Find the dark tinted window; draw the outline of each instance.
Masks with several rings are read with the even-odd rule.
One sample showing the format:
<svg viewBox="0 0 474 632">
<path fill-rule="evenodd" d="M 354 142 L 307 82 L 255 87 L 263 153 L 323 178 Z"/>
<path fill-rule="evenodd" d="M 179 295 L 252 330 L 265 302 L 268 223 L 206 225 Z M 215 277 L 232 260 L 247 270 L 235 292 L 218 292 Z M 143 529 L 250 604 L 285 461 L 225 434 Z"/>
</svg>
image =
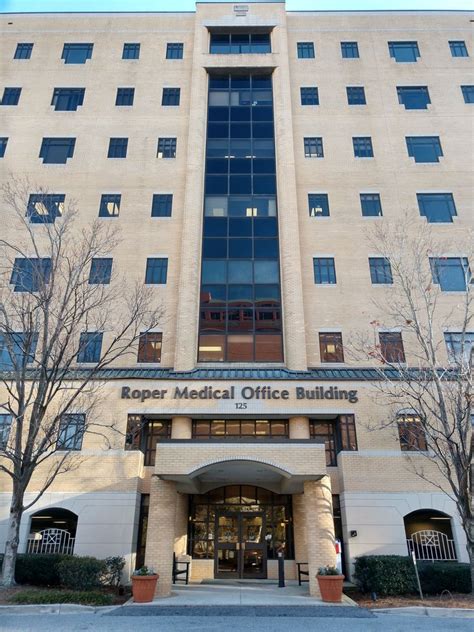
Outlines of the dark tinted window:
<svg viewBox="0 0 474 632">
<path fill-rule="evenodd" d="M 0 137 L 0 158 L 3 158 L 5 155 L 6 150 L 8 142 L 8 137 Z"/>
<path fill-rule="evenodd" d="M 351 105 L 365 105 L 366 103 L 365 91 L 364 87 L 346 87 L 347 96 L 348 104 Z"/>
<path fill-rule="evenodd" d="M 377 193 L 361 193 L 360 196 L 361 206 L 362 212 L 362 216 L 366 217 L 373 216 L 382 216 L 382 209 L 380 195 Z"/>
<path fill-rule="evenodd" d="M 41 145 L 39 157 L 43 159 L 43 164 L 65 164 L 68 158 L 72 158 L 74 153 L 76 138 L 43 138 L 42 145 Z"/>
<path fill-rule="evenodd" d="M 418 45 L 416 41 L 403 41 L 401 42 L 388 42 L 390 57 L 394 58 L 398 62 L 416 62 L 420 55 Z"/>
<path fill-rule="evenodd" d="M 454 199 L 452 193 L 417 193 L 417 199 L 420 212 L 420 215 L 426 217 L 429 223 L 451 223 L 453 216 L 457 215 Z"/>
<path fill-rule="evenodd" d="M 140 43 L 124 43 L 123 48 L 122 59 L 139 59 L 140 51 Z"/>
<path fill-rule="evenodd" d="M 402 336 L 401 332 L 379 332 L 380 349 L 380 353 L 383 360 L 389 363 L 405 363 L 405 355 Z"/>
<path fill-rule="evenodd" d="M 321 362 L 336 362 L 343 363 L 344 359 L 342 335 L 340 332 L 332 332 L 330 333 L 319 333 L 319 342 Z"/>
<path fill-rule="evenodd" d="M 63 46 L 62 58 L 66 64 L 84 64 L 87 60 L 91 58 L 93 49 L 93 44 L 89 43 L 84 44 L 80 43 L 68 43 Z"/>
<path fill-rule="evenodd" d="M 156 332 L 146 332 L 140 334 L 138 350 L 137 362 L 142 363 L 157 363 L 161 362 L 162 338 L 162 333 Z"/>
<path fill-rule="evenodd" d="M 335 263 L 334 258 L 329 258 L 325 257 L 323 258 L 313 258 L 314 278 L 316 284 L 336 284 L 336 278 Z"/>
<path fill-rule="evenodd" d="M 154 194 L 152 202 L 152 208 L 151 217 L 170 217 L 172 213 L 172 208 L 173 194 Z"/>
<path fill-rule="evenodd" d="M 463 257 L 442 257 L 438 258 L 430 258 L 430 263 L 433 280 L 434 283 L 439 284 L 442 291 L 466 291 L 467 284 L 472 283 L 472 276 L 469 264 L 468 259 Z"/>
<path fill-rule="evenodd" d="M 14 287 L 14 292 L 37 292 L 45 284 L 49 282 L 51 270 L 51 259 L 47 258 L 15 258 L 14 264 L 11 277 L 10 282 Z"/>
<path fill-rule="evenodd" d="M 465 103 L 469 103 L 470 104 L 474 103 L 474 85 L 462 85 L 461 88 L 463 96 Z"/>
<path fill-rule="evenodd" d="M 92 258 L 91 265 L 89 277 L 89 284 L 109 284 L 111 279 L 113 259 L 111 258 Z"/>
<path fill-rule="evenodd" d="M 431 103 L 428 88 L 425 86 L 398 86 L 397 91 L 399 102 L 400 104 L 404 105 L 405 109 L 427 109 L 427 105 Z"/>
<path fill-rule="evenodd" d="M 53 95 L 51 105 L 53 105 L 55 111 L 76 111 L 78 107 L 83 105 L 85 90 L 84 88 L 55 88 L 53 91 Z"/>
<path fill-rule="evenodd" d="M 177 138 L 158 138 L 157 155 L 158 158 L 175 158 L 176 156 Z"/>
<path fill-rule="evenodd" d="M 32 53 L 33 47 L 33 43 L 18 43 L 14 55 L 14 59 L 30 59 Z"/>
<path fill-rule="evenodd" d="M 30 194 L 27 207 L 27 215 L 31 223 L 54 223 L 57 217 L 61 217 L 64 209 L 65 194 Z"/>
<path fill-rule="evenodd" d="M 343 58 L 359 58 L 358 42 L 341 42 L 341 53 Z"/>
<path fill-rule="evenodd" d="M 317 194 L 308 194 L 308 199 L 309 213 L 310 217 L 322 217 L 330 215 L 329 207 L 328 194 L 319 193 Z"/>
<path fill-rule="evenodd" d="M 301 87 L 300 89 L 301 105 L 319 105 L 319 96 L 317 87 Z"/>
<path fill-rule="evenodd" d="M 452 57 L 468 57 L 468 51 L 466 46 L 465 41 L 450 41 L 449 44 Z"/>
<path fill-rule="evenodd" d="M 210 40 L 210 54 L 238 54 L 261 53 L 271 53 L 270 33 L 248 33 L 234 32 L 232 33 L 211 33 Z"/>
<path fill-rule="evenodd" d="M 148 258 L 147 261 L 145 283 L 148 284 L 166 284 L 167 280 L 168 260 L 167 258 Z"/>
<path fill-rule="evenodd" d="M 134 94 L 135 88 L 118 88 L 117 91 L 115 106 L 132 106 L 134 101 Z"/>
<path fill-rule="evenodd" d="M 183 55 L 184 43 L 168 43 L 166 51 L 166 59 L 182 59 Z"/>
<path fill-rule="evenodd" d="M 391 267 L 390 262 L 387 258 L 383 257 L 374 257 L 369 259 L 369 264 L 371 280 L 372 284 L 392 284 L 393 282 Z"/>
<path fill-rule="evenodd" d="M 59 450 L 73 450 L 77 451 L 81 450 L 82 446 L 83 437 L 85 429 L 85 415 L 78 413 L 68 413 L 62 415 L 60 421 L 59 432 L 56 447 Z"/>
<path fill-rule="evenodd" d="M 374 157 L 372 142 L 370 137 L 353 137 L 353 141 L 354 157 Z"/>
<path fill-rule="evenodd" d="M 443 154 L 439 137 L 435 136 L 419 136 L 406 137 L 406 141 L 408 153 L 409 156 L 414 158 L 416 163 L 426 163 L 439 162 L 439 157 L 444 155 Z"/>
<path fill-rule="evenodd" d="M 297 58 L 314 58 L 315 54 L 314 43 L 312 42 L 297 42 Z"/>
<path fill-rule="evenodd" d="M 128 138 L 110 138 L 109 143 L 108 154 L 107 158 L 125 158 L 127 154 L 128 142 Z"/>
<path fill-rule="evenodd" d="M 304 153 L 305 157 L 313 157 L 320 158 L 324 157 L 323 144 L 323 139 L 320 137 L 305 137 L 304 140 Z"/>
<path fill-rule="evenodd" d="M 77 362 L 82 363 L 97 363 L 100 359 L 103 335 L 101 332 L 84 332 L 80 334 L 79 348 L 77 356 Z"/>
<path fill-rule="evenodd" d="M 5 87 L 1 101 L 1 106 L 14 106 L 18 105 L 22 89 L 23 88 L 17 87 Z"/>
<path fill-rule="evenodd" d="M 162 99 L 162 105 L 173 106 L 179 106 L 180 102 L 180 88 L 163 88 Z"/>
<path fill-rule="evenodd" d="M 99 213 L 99 217 L 103 217 L 110 218 L 119 216 L 121 200 L 121 194 L 102 194 L 100 202 Z"/>
</svg>

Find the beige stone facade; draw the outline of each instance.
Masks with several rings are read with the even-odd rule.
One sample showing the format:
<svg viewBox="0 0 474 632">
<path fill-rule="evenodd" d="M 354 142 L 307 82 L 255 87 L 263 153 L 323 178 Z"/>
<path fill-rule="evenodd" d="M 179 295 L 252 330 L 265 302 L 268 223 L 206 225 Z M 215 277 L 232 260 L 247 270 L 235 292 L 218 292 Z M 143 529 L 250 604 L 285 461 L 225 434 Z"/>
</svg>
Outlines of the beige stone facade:
<svg viewBox="0 0 474 632">
<path fill-rule="evenodd" d="M 278 571 L 274 535 L 280 527 L 291 531 L 292 544 L 285 563 L 287 577 L 296 578 L 296 562 L 309 563 L 310 594 L 319 595 L 315 576 L 318 566 L 335 563 L 335 536 L 343 542 L 345 573 L 350 575 L 356 555 L 408 552 L 404 516 L 425 509 L 449 518 L 457 559 L 466 560 L 464 537 L 452 501 L 413 472 L 421 455 L 402 453 L 396 428 L 369 429 L 395 412 L 376 401 L 373 386 L 363 375 L 364 361 L 347 358 L 345 363 L 322 363 L 318 333 L 341 331 L 345 342 L 381 316 L 374 306 L 391 288 L 371 284 L 367 230 L 375 222 L 402 219 L 407 212 L 422 225 L 416 194 L 420 192 L 452 192 L 457 212 L 452 223 L 434 225 L 440 236 L 454 244 L 474 225 L 472 203 L 472 106 L 464 101 L 460 86 L 473 84 L 468 12 L 286 12 L 284 3 L 249 3 L 239 12 L 232 3 L 197 3 L 195 13 L 11 14 L 2 15 L 1 87 L 22 87 L 19 105 L 1 107 L 0 137 L 9 138 L 0 166 L 2 180 L 13 173 L 78 202 L 78 229 L 96 218 L 102 193 L 121 194 L 120 216 L 115 219 L 123 238 L 113 254 L 116 273 L 143 280 L 148 256 L 168 258 L 167 284 L 155 285 L 156 302 L 165 305 L 161 362 L 153 365 L 122 359 L 102 385 L 100 418 L 120 429 L 109 436 L 109 449 L 97 435 L 84 436 L 79 469 L 59 477 L 37 504 L 24 514 L 20 549 L 27 550 L 32 515 L 55 507 L 76 513 L 75 554 L 125 555 L 129 574 L 138 556 L 160 573 L 159 594 L 165 596 L 171 592 L 173 555 L 190 555 L 192 579 L 212 578 L 219 567 L 207 542 L 207 556 L 194 554 L 195 499 L 220 487 L 251 486 L 291 499 L 281 524 L 275 519 L 264 549 L 257 549 L 256 558 L 265 557 L 264 575 L 273 579 Z M 197 363 L 207 114 L 208 75 L 218 73 L 272 73 L 284 356 L 281 364 Z M 196 420 L 285 420 L 287 433 L 264 441 L 242 437 L 231 441 L 196 436 Z M 210 32 L 270 32 L 271 54 L 209 54 Z M 169 435 L 157 443 L 154 463 L 146 462 L 149 446 L 133 451 L 126 442 L 127 420 L 131 416 L 169 423 Z M 346 416 L 355 418 L 356 446 L 337 445 L 333 462 L 310 428 L 315 420 L 334 423 Z M 405 136 L 440 136 L 444 154 L 437 163 L 417 163 L 407 155 Z M 63 165 L 43 164 L 38 156 L 43 137 L 76 137 L 74 155 Z M 54 111 L 50 101 L 55 87 L 85 87 L 84 103 L 75 111 Z M 398 101 L 396 86 L 428 86 L 431 102 L 426 110 L 406 110 Z M 61 55 L 64 42 L 93 42 L 93 56 L 84 64 L 64 64 Z M 421 54 L 416 63 L 397 63 L 389 54 L 388 41 L 417 41 Z M 335 258 L 337 284 L 315 285 L 313 257 Z M 384 217 L 362 217 L 359 193 L 380 193 Z M 307 194 L 327 193 L 330 205 L 330 217 L 310 217 Z M 171 217 L 150 217 L 152 195 L 173 194 Z M 106 157 L 110 137 L 129 137 L 127 159 L 111 160 Z M 8 480 L 0 477 L 0 549 L 4 538 L 9 498 Z M 158 137 L 177 138 L 176 157 L 170 161 L 156 158 Z M 372 137 L 374 158 L 354 158 L 351 138 Z M 305 158 L 303 138 L 323 137 L 325 158 Z M 134 107 L 115 107 L 117 87 L 135 87 Z M 367 103 L 363 106 L 348 106 L 346 86 L 364 86 Z M 180 107 L 161 106 L 162 90 L 168 87 L 180 87 Z M 208 531 L 201 543 L 217 537 L 220 513 L 212 506 L 206 523 Z M 318 87 L 319 106 L 301 104 L 300 87 Z M 465 41 L 471 57 L 452 57 L 448 41 Z M 140 42 L 139 59 L 122 60 L 124 42 Z M 357 42 L 360 58 L 341 58 L 340 42 Z M 13 59 L 17 43 L 34 42 L 31 59 Z M 183 43 L 183 59 L 166 59 L 169 42 Z M 314 42 L 315 58 L 297 57 L 300 42 Z M 248 528 L 247 549 L 264 537 L 254 533 L 259 517 Z M 440 297 L 447 315 L 457 299 L 448 293 Z M 0 207 L 1 229 L 9 232 L 8 210 Z M 220 393 L 218 398 L 198 394 L 207 386 Z M 411 360 L 409 338 L 404 341 L 407 363 Z M 232 397 L 222 398 L 222 392 L 232 388 Z M 186 388 L 197 396 L 179 396 Z M 255 502 L 252 511 L 263 515 Z"/>
</svg>

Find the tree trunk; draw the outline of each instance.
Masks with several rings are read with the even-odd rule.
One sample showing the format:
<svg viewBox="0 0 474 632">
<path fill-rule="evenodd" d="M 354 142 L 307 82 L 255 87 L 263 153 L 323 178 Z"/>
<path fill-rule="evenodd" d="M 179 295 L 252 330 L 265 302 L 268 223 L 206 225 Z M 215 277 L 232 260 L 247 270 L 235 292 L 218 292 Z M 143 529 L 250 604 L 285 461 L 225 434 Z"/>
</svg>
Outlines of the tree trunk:
<svg viewBox="0 0 474 632">
<path fill-rule="evenodd" d="M 14 485 L 12 500 L 10 508 L 10 514 L 7 533 L 7 538 L 5 548 L 5 552 L 2 566 L 1 583 L 3 586 L 8 587 L 15 585 L 15 568 L 19 542 L 20 525 L 23 512 L 23 492 L 16 490 Z"/>
</svg>

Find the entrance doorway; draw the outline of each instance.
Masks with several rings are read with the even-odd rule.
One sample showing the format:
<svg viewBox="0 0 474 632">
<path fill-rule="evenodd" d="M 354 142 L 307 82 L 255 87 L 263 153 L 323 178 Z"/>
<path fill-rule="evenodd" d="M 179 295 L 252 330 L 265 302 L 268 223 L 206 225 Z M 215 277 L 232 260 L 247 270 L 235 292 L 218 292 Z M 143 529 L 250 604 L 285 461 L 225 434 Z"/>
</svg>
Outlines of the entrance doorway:
<svg viewBox="0 0 474 632">
<path fill-rule="evenodd" d="M 265 512 L 240 512 L 216 511 L 215 540 L 215 578 L 265 579 L 267 575 L 267 549 L 265 537 Z"/>
</svg>

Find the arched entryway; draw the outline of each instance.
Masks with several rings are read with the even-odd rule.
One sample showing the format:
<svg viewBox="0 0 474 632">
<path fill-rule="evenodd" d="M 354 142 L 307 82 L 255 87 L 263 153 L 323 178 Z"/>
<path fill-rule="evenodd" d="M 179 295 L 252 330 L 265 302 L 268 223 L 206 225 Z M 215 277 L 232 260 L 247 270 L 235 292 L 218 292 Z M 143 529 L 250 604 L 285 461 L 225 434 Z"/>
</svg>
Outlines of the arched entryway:
<svg viewBox="0 0 474 632">
<path fill-rule="evenodd" d="M 46 554 L 50 553 L 73 554 L 78 520 L 78 516 L 74 513 L 68 510 L 61 508 L 47 508 L 36 512 L 31 517 L 30 532 L 28 538 L 27 549 L 27 553 L 36 554 Z"/>
<path fill-rule="evenodd" d="M 409 553 L 415 552 L 416 559 L 428 561 L 457 561 L 456 548 L 454 542 L 450 516 L 440 511 L 429 509 L 422 509 L 407 514 L 404 518 L 405 529 L 408 549 Z"/>
<path fill-rule="evenodd" d="M 190 494 L 189 515 L 188 552 L 194 559 L 213 560 L 215 577 L 224 578 L 257 578 L 262 579 L 267 577 L 267 560 L 277 559 L 277 550 L 284 547 L 286 559 L 294 559 L 294 546 L 292 508 L 292 497 L 288 494 L 279 494 L 262 487 L 251 485 L 228 485 L 215 488 L 203 494 Z"/>
</svg>

